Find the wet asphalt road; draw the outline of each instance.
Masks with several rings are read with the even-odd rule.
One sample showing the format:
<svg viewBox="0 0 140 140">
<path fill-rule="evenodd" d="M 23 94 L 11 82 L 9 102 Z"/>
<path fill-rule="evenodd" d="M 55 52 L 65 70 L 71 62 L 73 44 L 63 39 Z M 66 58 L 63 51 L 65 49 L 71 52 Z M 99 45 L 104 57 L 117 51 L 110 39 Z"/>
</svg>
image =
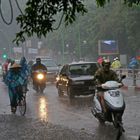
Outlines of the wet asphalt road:
<svg viewBox="0 0 140 140">
<path fill-rule="evenodd" d="M 107 123 L 105 126 L 100 126 L 98 122 L 92 115 L 90 111 L 91 106 L 92 102 L 92 96 L 82 97 L 77 97 L 71 103 L 67 96 L 60 98 L 58 97 L 57 92 L 55 85 L 48 84 L 44 93 L 45 94 L 40 94 L 35 92 L 31 87 L 27 95 L 27 111 L 25 117 L 21 117 L 18 112 L 15 116 L 11 115 L 9 103 L 9 98 L 7 92 L 7 88 L 2 81 L 0 84 L 0 119 L 0 123 L 7 126 L 4 128 L 1 124 L 0 130 L 2 129 L 10 131 L 12 128 L 9 127 L 9 123 L 13 123 L 12 127 L 18 129 L 18 130 L 22 129 L 28 131 L 23 133 L 19 132 L 19 134 L 14 138 L 21 136 L 20 139 L 47 139 L 54 139 L 54 137 L 59 137 L 56 139 L 62 139 L 61 135 L 63 134 L 63 140 L 72 139 L 88 139 L 101 140 L 99 139 L 105 140 L 103 139 L 110 140 L 115 140 L 116 135 L 117 133 L 112 124 Z M 130 90 L 123 90 L 126 103 L 126 109 L 123 117 L 124 127 L 126 131 L 124 135 L 121 139 L 123 140 L 130 139 L 137 140 L 138 135 L 140 135 L 140 108 L 139 110 L 140 104 L 140 91 L 134 92 L 136 91 Z M 42 135 L 42 131 L 46 132 L 47 126 L 51 132 L 49 131 L 47 136 L 43 133 Z M 0 138 L 6 138 L 3 133 L 3 136 L 0 132 Z M 59 135 L 54 135 L 53 133 L 59 132 Z M 11 137 L 12 133 L 9 137 L 7 134 L 7 140 Z M 28 134 L 26 138 L 26 135 L 24 133 Z"/>
</svg>

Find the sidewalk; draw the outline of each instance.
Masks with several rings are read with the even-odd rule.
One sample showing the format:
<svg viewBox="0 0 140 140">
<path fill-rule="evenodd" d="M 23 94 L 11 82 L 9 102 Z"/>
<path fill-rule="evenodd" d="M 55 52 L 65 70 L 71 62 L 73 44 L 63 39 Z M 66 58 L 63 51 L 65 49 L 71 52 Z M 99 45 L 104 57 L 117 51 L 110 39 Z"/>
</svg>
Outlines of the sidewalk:
<svg viewBox="0 0 140 140">
<path fill-rule="evenodd" d="M 131 79 L 124 79 L 123 82 L 124 86 L 121 88 L 125 89 L 130 90 L 128 89 L 133 90 L 140 90 L 140 80 L 136 80 L 136 85 L 134 85 L 134 81 Z"/>
</svg>

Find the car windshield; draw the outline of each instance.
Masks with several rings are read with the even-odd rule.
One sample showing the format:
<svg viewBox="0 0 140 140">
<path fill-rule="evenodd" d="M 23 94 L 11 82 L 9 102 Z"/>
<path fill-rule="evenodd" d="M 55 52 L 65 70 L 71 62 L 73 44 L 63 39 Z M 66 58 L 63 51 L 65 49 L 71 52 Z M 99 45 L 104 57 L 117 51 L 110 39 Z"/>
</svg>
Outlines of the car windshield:
<svg viewBox="0 0 140 140">
<path fill-rule="evenodd" d="M 47 59 L 49 60 L 41 60 L 42 63 L 48 67 L 57 67 L 56 63 L 52 60 L 50 59 L 51 60 Z"/>
<path fill-rule="evenodd" d="M 69 69 L 71 75 L 94 75 L 96 70 L 97 70 L 97 65 L 93 63 L 89 63 L 91 64 L 88 63 L 86 64 L 79 64 L 71 65 Z"/>
</svg>

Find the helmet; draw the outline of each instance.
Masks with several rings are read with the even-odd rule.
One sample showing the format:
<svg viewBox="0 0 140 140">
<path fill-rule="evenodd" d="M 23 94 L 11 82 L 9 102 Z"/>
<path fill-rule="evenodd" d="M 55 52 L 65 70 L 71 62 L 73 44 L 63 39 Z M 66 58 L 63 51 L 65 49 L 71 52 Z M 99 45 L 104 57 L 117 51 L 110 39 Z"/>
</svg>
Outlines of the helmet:
<svg viewBox="0 0 140 140">
<path fill-rule="evenodd" d="M 19 61 L 21 61 L 25 62 L 26 60 L 26 58 L 24 56 L 20 58 L 22 59 Z"/>
<path fill-rule="evenodd" d="M 110 66 L 111 64 L 109 60 L 107 59 L 103 61 L 102 64 L 103 68 L 105 66 Z"/>
<path fill-rule="evenodd" d="M 117 60 L 120 58 L 116 57 L 116 61 Z"/>
<path fill-rule="evenodd" d="M 41 62 L 41 58 L 36 58 L 36 62 Z"/>
<path fill-rule="evenodd" d="M 102 63 L 103 70 L 106 72 L 109 72 L 111 64 L 109 60 L 104 60 Z"/>
<path fill-rule="evenodd" d="M 116 56 L 114 59 L 115 62 L 115 60 L 119 60 L 118 56 L 117 58 Z"/>
<path fill-rule="evenodd" d="M 21 65 L 25 65 L 23 64 L 27 63 L 26 59 L 23 55 L 23 57 L 21 57 L 20 62 Z"/>
</svg>

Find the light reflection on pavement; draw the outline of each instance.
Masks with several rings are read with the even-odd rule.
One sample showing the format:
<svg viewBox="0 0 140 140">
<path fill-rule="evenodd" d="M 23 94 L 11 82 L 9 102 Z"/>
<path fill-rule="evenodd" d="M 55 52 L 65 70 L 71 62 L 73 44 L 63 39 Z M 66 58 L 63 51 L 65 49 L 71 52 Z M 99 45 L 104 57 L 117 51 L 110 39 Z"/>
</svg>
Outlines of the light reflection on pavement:
<svg viewBox="0 0 140 140">
<path fill-rule="evenodd" d="M 48 120 L 48 110 L 47 99 L 44 97 L 40 97 L 39 100 L 39 110 L 38 114 L 39 112 L 39 117 L 41 121 L 43 121 L 47 122 Z"/>
<path fill-rule="evenodd" d="M 51 122 L 51 123 L 63 125 L 67 127 L 79 129 L 83 131 L 86 131 L 90 133 L 94 133 L 97 135 L 96 140 L 100 140 L 101 136 L 103 140 L 112 140 L 116 134 L 116 130 L 114 129 L 113 125 L 108 123 L 104 126 L 100 126 L 98 122 L 92 115 L 90 111 L 91 103 L 92 105 L 92 99 L 94 99 L 90 96 L 86 97 L 77 97 L 72 101 L 74 102 L 70 102 L 67 96 L 65 96 L 61 98 L 58 97 L 57 91 L 54 85 L 47 85 L 46 89 L 43 94 L 35 93 L 31 86 L 27 95 L 27 111 L 25 115 L 25 117 L 39 119 L 46 122 Z M 140 103 L 140 93 L 138 90 L 137 92 L 129 90 L 124 90 L 124 96 L 126 103 L 126 109 L 123 118 L 124 126 L 126 130 L 125 136 L 124 137 L 128 135 L 132 136 L 134 135 L 135 136 L 139 134 L 140 127 L 139 126 L 140 113 L 139 109 Z M 1 93 L 0 98 L 1 98 L 0 103 L 0 114 L 11 114 L 10 110 L 8 93 L 7 92 L 7 88 L 1 81 L 0 85 L 0 89 Z M 127 138 L 122 138 L 122 140 L 127 140 Z"/>
</svg>

